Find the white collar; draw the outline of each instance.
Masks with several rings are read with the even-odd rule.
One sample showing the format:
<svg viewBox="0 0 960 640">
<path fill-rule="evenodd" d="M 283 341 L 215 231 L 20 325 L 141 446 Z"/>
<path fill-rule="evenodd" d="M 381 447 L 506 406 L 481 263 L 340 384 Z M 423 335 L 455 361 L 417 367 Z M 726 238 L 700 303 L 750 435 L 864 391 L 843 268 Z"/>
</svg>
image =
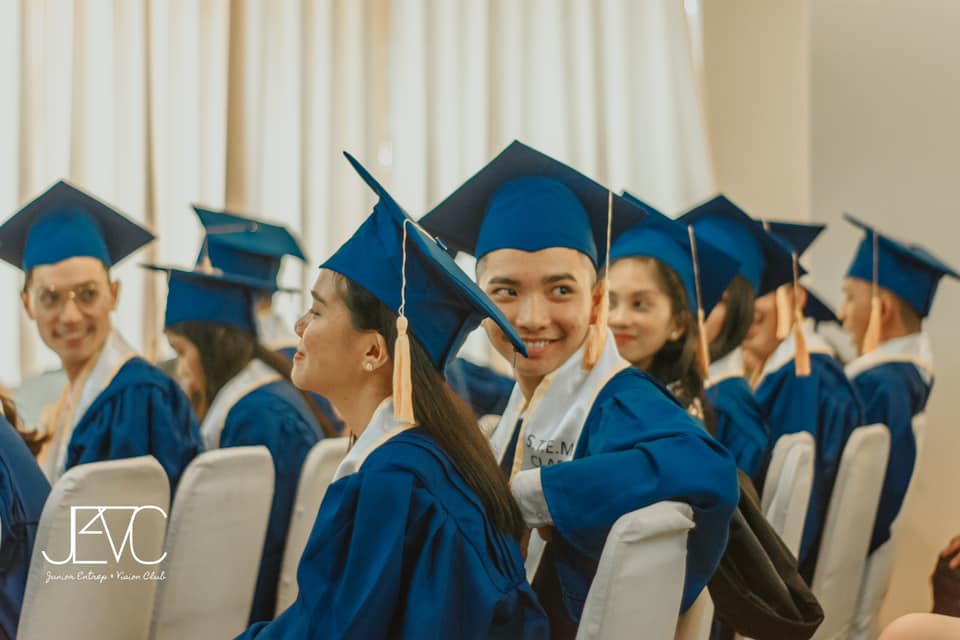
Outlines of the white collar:
<svg viewBox="0 0 960 640">
<path fill-rule="evenodd" d="M 381 445 L 395 436 L 416 426 L 395 419 L 392 397 L 387 397 L 378 406 L 368 424 L 339 465 L 332 480 L 334 482 L 359 470 L 366 458 Z"/>
<path fill-rule="evenodd" d="M 745 369 L 742 347 L 738 347 L 726 355 L 710 364 L 709 371 L 709 376 L 705 383 L 705 388 L 709 388 L 726 379 L 745 376 Z"/>
<path fill-rule="evenodd" d="M 869 369 L 885 363 L 898 362 L 904 362 L 914 364 L 928 385 L 932 382 L 934 372 L 932 346 L 927 332 L 920 331 L 882 342 L 875 350 L 859 357 L 847 365 L 846 374 L 851 379 Z"/>
<path fill-rule="evenodd" d="M 200 428 L 206 450 L 219 449 L 221 436 L 227 415 L 236 403 L 251 392 L 258 388 L 282 379 L 280 375 L 271 367 L 255 357 L 238 373 L 225 384 L 217 394 L 207 411 Z"/>
<path fill-rule="evenodd" d="M 796 333 L 792 329 L 789 336 L 781 342 L 764 364 L 760 375 L 753 387 L 758 388 L 767 376 L 778 371 L 795 359 L 796 349 Z M 814 329 L 814 322 L 810 319 L 805 319 L 802 325 L 802 329 L 805 337 L 809 353 L 819 353 L 835 358 L 834 350 Z"/>
</svg>

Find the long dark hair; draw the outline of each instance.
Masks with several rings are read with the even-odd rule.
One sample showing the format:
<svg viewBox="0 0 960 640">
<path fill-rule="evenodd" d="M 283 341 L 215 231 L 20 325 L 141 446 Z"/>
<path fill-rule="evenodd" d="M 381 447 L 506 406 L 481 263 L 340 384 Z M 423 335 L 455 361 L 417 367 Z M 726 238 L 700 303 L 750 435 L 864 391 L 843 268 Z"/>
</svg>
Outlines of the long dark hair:
<svg viewBox="0 0 960 640">
<path fill-rule="evenodd" d="M 523 518 L 487 441 L 481 432 L 470 409 L 456 397 L 415 336 L 411 335 L 411 375 L 413 390 L 413 405 L 419 428 L 433 439 L 450 457 L 454 465 L 469 486 L 477 495 L 495 526 L 500 530 L 518 539 L 522 536 L 526 528 Z M 391 356 L 396 335 L 396 314 L 368 291 L 342 275 L 336 274 L 339 292 L 350 314 L 353 327 L 360 331 L 376 331 L 384 338 Z"/>
<path fill-rule="evenodd" d="M 719 360 L 739 347 L 745 338 L 753 321 L 755 296 L 752 288 L 748 281 L 741 275 L 737 275 L 730 284 L 726 292 L 726 311 L 723 324 L 718 335 L 709 346 L 711 360 Z"/>
<path fill-rule="evenodd" d="M 208 406 L 224 386 L 254 358 L 263 361 L 284 379 L 289 381 L 292 368 L 292 364 L 281 355 L 266 348 L 252 336 L 238 328 L 205 321 L 184 321 L 168 327 L 166 331 L 179 335 L 188 340 L 197 348 L 206 379 L 203 399 Z M 331 421 L 308 392 L 298 390 L 326 437 L 335 437 L 337 433 Z"/>
<path fill-rule="evenodd" d="M 23 440 L 34 457 L 38 455 L 46 443 L 52 439 L 52 433 L 46 433 L 42 434 L 36 430 L 29 431 L 24 429 L 14 402 L 6 389 L 0 388 L 0 411 L 5 419 L 10 423 Z"/>
<path fill-rule="evenodd" d="M 683 331 L 681 337 L 676 340 L 668 340 L 655 355 L 647 372 L 668 386 L 683 406 L 688 409 L 698 401 L 704 412 L 704 421 L 711 433 L 714 429 L 715 420 L 704 394 L 704 375 L 697 360 L 699 334 L 696 319 L 688 305 L 685 286 L 675 270 L 660 260 L 645 256 L 636 256 L 635 259 L 652 266 L 655 277 L 660 288 L 668 297 L 672 315 Z"/>
</svg>

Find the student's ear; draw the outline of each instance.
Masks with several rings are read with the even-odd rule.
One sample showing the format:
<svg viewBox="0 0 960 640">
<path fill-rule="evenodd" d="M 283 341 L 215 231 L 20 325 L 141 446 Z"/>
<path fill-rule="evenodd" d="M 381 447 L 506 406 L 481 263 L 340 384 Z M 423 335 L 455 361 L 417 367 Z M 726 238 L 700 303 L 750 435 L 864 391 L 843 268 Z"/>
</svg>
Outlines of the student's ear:
<svg viewBox="0 0 960 640">
<path fill-rule="evenodd" d="M 366 345 L 360 364 L 363 369 L 369 372 L 378 370 L 390 361 L 389 352 L 385 338 L 378 332 L 374 331 L 370 331 L 365 337 Z"/>
<path fill-rule="evenodd" d="M 25 291 L 21 291 L 21 300 L 25 311 L 32 321 L 36 319 L 32 310 L 32 308 L 29 294 Z"/>
<path fill-rule="evenodd" d="M 118 304 L 119 299 L 120 287 L 120 281 L 109 282 L 109 288 L 112 300 L 111 301 L 111 305 L 110 307 L 111 311 L 115 310 Z"/>
</svg>

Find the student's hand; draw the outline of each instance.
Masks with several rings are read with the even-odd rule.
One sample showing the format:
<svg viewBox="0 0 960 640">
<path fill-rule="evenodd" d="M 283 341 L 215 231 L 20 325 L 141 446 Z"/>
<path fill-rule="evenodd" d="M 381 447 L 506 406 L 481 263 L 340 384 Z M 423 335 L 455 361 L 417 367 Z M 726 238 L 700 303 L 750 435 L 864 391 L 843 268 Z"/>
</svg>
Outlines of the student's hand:
<svg viewBox="0 0 960 640">
<path fill-rule="evenodd" d="M 945 549 L 940 552 L 940 558 L 947 558 L 953 555 L 953 557 L 948 567 L 952 570 L 960 568 L 960 541 L 960 535 L 953 538 Z"/>
<path fill-rule="evenodd" d="M 551 542 L 553 538 L 554 528 L 548 525 L 537 529 L 540 536 L 545 542 Z"/>
</svg>

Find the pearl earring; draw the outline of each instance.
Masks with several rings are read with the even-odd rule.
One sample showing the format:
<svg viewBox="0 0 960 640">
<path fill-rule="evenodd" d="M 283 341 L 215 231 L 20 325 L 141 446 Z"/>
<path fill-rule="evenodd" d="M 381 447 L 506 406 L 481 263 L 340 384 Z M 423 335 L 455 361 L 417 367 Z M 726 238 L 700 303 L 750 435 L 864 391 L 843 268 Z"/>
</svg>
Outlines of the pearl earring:
<svg viewBox="0 0 960 640">
<path fill-rule="evenodd" d="M 373 364 L 369 362 L 365 363 L 364 364 L 364 369 L 369 372 L 373 372 Z"/>
</svg>

